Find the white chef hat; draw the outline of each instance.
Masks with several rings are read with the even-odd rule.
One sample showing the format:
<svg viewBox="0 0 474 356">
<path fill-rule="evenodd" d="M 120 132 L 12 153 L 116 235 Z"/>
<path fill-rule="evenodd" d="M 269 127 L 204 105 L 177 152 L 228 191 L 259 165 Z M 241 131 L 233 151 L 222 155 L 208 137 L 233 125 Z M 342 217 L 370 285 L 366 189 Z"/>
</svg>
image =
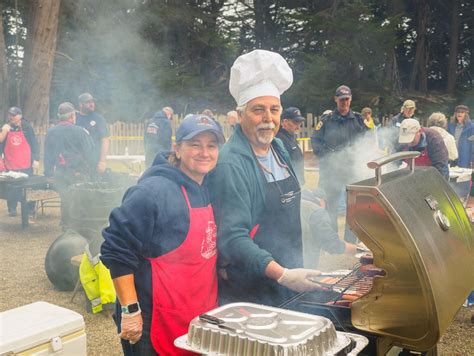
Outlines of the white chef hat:
<svg viewBox="0 0 474 356">
<path fill-rule="evenodd" d="M 238 106 L 243 105 L 254 98 L 262 96 L 269 96 L 280 97 L 291 85 L 293 81 L 293 76 L 292 71 L 285 59 L 279 54 L 274 52 L 263 50 L 255 50 L 249 53 L 239 56 L 235 61 L 231 69 L 229 87 L 229 91 L 236 101 Z"/>
</svg>

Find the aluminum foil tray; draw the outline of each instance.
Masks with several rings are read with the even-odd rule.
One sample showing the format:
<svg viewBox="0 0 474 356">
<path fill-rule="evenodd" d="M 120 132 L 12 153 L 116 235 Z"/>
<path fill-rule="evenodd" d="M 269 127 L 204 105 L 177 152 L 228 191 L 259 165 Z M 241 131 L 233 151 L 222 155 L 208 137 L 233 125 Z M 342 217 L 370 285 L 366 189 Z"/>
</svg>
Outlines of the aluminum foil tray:
<svg viewBox="0 0 474 356">
<path fill-rule="evenodd" d="M 329 319 L 319 316 L 250 303 L 232 303 L 215 309 L 205 314 L 218 318 L 223 324 L 217 325 L 204 321 L 197 317 L 190 322 L 188 333 L 175 340 L 175 345 L 180 348 L 202 354 L 211 355 L 235 355 L 262 356 L 277 355 L 288 356 L 349 354 L 353 355 L 358 354 L 349 352 L 355 348 L 358 352 L 366 346 L 369 341 L 363 336 L 337 332 Z"/>
</svg>

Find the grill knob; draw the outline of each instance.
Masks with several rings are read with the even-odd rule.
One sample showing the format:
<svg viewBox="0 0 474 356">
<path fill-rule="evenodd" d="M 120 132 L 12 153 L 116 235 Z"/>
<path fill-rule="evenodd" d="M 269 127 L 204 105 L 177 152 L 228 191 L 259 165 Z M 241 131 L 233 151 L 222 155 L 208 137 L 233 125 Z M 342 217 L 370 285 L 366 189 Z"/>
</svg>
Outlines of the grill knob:
<svg viewBox="0 0 474 356">
<path fill-rule="evenodd" d="M 441 228 L 442 230 L 446 231 L 450 229 L 450 222 L 447 216 L 440 210 L 436 210 L 434 216 L 436 221 Z"/>
</svg>

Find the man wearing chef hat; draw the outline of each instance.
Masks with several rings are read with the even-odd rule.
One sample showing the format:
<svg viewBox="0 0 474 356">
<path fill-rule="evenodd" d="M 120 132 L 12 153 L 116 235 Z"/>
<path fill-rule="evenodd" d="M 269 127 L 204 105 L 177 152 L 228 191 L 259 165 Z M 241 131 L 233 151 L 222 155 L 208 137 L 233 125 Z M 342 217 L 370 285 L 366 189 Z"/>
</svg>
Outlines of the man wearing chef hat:
<svg viewBox="0 0 474 356">
<path fill-rule="evenodd" d="M 240 123 L 236 127 L 234 133 L 222 150 L 215 171 L 210 175 L 209 186 L 218 232 L 218 245 L 220 257 L 219 282 L 220 304 L 236 301 L 255 302 L 277 306 L 298 292 L 314 290 L 320 287 L 310 279 L 319 275 L 320 271 L 303 269 L 300 211 L 300 187 L 288 154 L 280 140 L 274 138 L 279 128 L 282 109 L 279 96 L 292 85 L 292 71 L 285 60 L 279 54 L 263 50 L 256 50 L 237 58 L 231 69 L 229 89 L 236 102 Z"/>
</svg>

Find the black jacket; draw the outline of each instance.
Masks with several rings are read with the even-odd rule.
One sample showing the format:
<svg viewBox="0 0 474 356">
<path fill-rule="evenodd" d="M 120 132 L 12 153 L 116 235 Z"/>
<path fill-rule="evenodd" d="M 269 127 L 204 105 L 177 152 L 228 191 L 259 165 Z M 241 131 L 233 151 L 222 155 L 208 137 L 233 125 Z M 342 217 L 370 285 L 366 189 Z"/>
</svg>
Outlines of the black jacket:
<svg viewBox="0 0 474 356">
<path fill-rule="evenodd" d="M 71 174 L 80 173 L 87 175 L 94 171 L 96 161 L 93 154 L 94 150 L 94 145 L 92 139 L 87 131 L 83 128 L 67 122 L 63 121 L 48 130 L 45 141 L 44 166 L 45 176 L 50 177 L 54 175 L 55 168 L 61 167 Z"/>
<path fill-rule="evenodd" d="M 304 173 L 304 157 L 302 152 L 299 146 L 295 135 L 287 131 L 281 127 L 276 137 L 280 139 L 283 143 L 291 158 L 296 175 L 301 186 L 305 184 Z"/>
<path fill-rule="evenodd" d="M 312 135 L 311 142 L 314 153 L 320 158 L 329 153 L 338 151 L 354 143 L 357 136 L 366 131 L 367 127 L 363 122 L 362 116 L 358 113 L 351 110 L 349 112 L 346 116 L 343 116 L 336 110 L 330 114 L 322 116 L 321 120 Z"/>
<path fill-rule="evenodd" d="M 172 131 L 171 124 L 164 111 L 161 110 L 156 113 L 150 121 L 145 127 L 144 138 L 145 153 L 147 164 L 149 167 L 157 154 L 170 151 L 172 143 Z"/>
<path fill-rule="evenodd" d="M 332 197 L 354 178 L 355 173 L 355 157 L 350 154 L 351 150 L 351 146 L 355 145 L 358 138 L 362 136 L 368 129 L 364 123 L 361 115 L 351 110 L 346 116 L 342 116 L 336 109 L 331 114 L 325 115 L 324 114 L 313 133 L 311 140 L 313 151 L 319 158 L 320 178 L 319 185 L 326 190 L 328 197 L 328 203 L 334 205 L 335 203 Z"/>
</svg>

